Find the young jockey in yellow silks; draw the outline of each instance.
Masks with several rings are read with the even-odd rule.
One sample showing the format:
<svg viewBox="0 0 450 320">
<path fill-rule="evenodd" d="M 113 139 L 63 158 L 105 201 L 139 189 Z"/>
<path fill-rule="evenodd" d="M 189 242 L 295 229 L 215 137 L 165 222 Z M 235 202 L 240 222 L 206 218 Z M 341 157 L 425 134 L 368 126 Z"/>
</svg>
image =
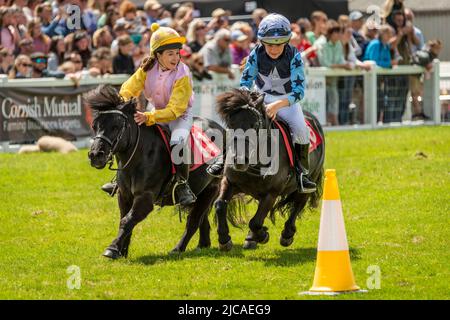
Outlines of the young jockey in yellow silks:
<svg viewBox="0 0 450 320">
<path fill-rule="evenodd" d="M 121 86 L 120 95 L 126 100 L 139 96 L 143 90 L 145 98 L 155 107 L 151 112 L 136 112 L 134 118 L 137 124 L 151 126 L 157 123 L 167 124 L 171 131 L 170 144 L 171 150 L 177 145 L 186 143 L 192 126 L 193 118 L 191 107 L 193 103 L 193 90 L 192 77 L 189 69 L 180 59 L 180 49 L 187 40 L 170 27 L 160 27 L 156 22 L 151 25 L 152 34 L 150 44 L 150 57 L 146 58 L 136 72 Z M 188 184 L 189 163 L 175 164 L 177 185 L 176 190 L 176 196 L 180 205 L 187 205 L 193 203 L 196 199 Z M 106 184 L 101 188 L 105 191 L 110 193 L 114 185 Z"/>
</svg>

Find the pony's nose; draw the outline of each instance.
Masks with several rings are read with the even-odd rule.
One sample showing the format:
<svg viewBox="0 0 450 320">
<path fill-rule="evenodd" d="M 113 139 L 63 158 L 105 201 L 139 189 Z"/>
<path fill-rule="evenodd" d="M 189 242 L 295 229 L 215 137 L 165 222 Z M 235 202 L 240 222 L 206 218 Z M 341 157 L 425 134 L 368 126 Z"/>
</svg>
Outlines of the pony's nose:
<svg viewBox="0 0 450 320">
<path fill-rule="evenodd" d="M 103 156 L 106 154 L 103 151 L 99 150 L 100 151 L 92 150 L 88 152 L 88 158 L 92 160 L 101 156 Z"/>
</svg>

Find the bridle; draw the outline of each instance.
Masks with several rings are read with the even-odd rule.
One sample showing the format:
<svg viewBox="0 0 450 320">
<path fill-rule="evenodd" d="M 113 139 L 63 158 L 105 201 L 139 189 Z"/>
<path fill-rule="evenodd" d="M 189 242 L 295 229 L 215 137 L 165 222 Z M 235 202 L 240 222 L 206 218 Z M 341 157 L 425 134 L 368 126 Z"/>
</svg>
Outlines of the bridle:
<svg viewBox="0 0 450 320">
<path fill-rule="evenodd" d="M 119 110 L 107 110 L 105 111 L 99 111 L 97 115 L 108 114 L 117 114 L 121 116 L 124 120 L 121 129 L 119 133 L 113 141 L 104 135 L 98 133 L 94 138 L 94 140 L 99 139 L 107 143 L 110 147 L 110 151 L 107 158 L 107 163 L 109 163 L 109 170 L 116 171 L 125 170 L 128 166 L 133 158 L 136 152 L 140 139 L 140 127 L 136 124 L 138 132 L 137 138 L 135 144 L 133 151 L 131 155 L 125 164 L 122 168 L 112 168 L 113 164 L 113 157 L 120 142 L 127 128 L 131 128 L 126 114 Z"/>
<path fill-rule="evenodd" d="M 247 104 L 242 106 L 241 106 L 234 111 L 246 110 L 250 111 L 252 113 L 256 116 L 257 120 L 257 126 L 253 129 L 258 130 L 263 127 L 263 120 L 264 118 L 261 112 L 256 108 Z"/>
</svg>

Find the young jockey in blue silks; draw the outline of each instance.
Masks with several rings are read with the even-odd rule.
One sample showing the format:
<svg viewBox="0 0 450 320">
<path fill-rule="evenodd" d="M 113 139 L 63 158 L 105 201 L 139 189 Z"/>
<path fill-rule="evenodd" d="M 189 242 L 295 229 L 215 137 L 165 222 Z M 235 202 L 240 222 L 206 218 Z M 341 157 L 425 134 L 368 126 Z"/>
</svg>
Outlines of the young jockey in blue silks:
<svg viewBox="0 0 450 320">
<path fill-rule="evenodd" d="M 257 35 L 260 42 L 249 55 L 240 82 L 241 87 L 251 88 L 255 82 L 257 91 L 265 93 L 266 113 L 272 120 L 277 115 L 289 125 L 292 134 L 296 156 L 296 168 L 300 192 L 306 193 L 315 192 L 316 184 L 309 180 L 307 176 L 309 172 L 309 130 L 306 125 L 302 109 L 299 102 L 304 96 L 305 83 L 304 70 L 304 65 L 300 54 L 296 48 L 288 44 L 291 37 L 290 21 L 280 14 L 270 14 L 263 19 L 259 26 Z M 223 168 L 223 163 L 214 163 L 207 169 L 211 175 L 219 176 Z"/>
</svg>

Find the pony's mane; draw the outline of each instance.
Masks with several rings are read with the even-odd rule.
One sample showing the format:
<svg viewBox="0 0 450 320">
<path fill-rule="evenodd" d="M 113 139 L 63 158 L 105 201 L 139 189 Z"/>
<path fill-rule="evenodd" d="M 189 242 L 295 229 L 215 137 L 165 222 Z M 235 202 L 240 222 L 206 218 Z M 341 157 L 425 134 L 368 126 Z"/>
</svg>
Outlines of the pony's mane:
<svg viewBox="0 0 450 320">
<path fill-rule="evenodd" d="M 91 108 L 95 112 L 99 112 L 109 110 L 117 109 L 118 106 L 124 103 L 123 99 L 118 93 L 118 92 L 112 85 L 108 84 L 102 84 L 95 89 L 90 91 L 83 96 L 83 98 L 86 102 Z"/>
<path fill-rule="evenodd" d="M 247 104 L 257 109 L 265 115 L 262 104 L 260 105 L 256 105 L 255 102 L 261 95 L 261 94 L 255 91 L 251 91 L 243 89 L 237 89 L 235 88 L 231 90 L 217 96 L 216 101 L 218 114 L 225 123 L 229 123 L 230 118 L 233 112 L 238 108 L 243 106 Z"/>
</svg>

